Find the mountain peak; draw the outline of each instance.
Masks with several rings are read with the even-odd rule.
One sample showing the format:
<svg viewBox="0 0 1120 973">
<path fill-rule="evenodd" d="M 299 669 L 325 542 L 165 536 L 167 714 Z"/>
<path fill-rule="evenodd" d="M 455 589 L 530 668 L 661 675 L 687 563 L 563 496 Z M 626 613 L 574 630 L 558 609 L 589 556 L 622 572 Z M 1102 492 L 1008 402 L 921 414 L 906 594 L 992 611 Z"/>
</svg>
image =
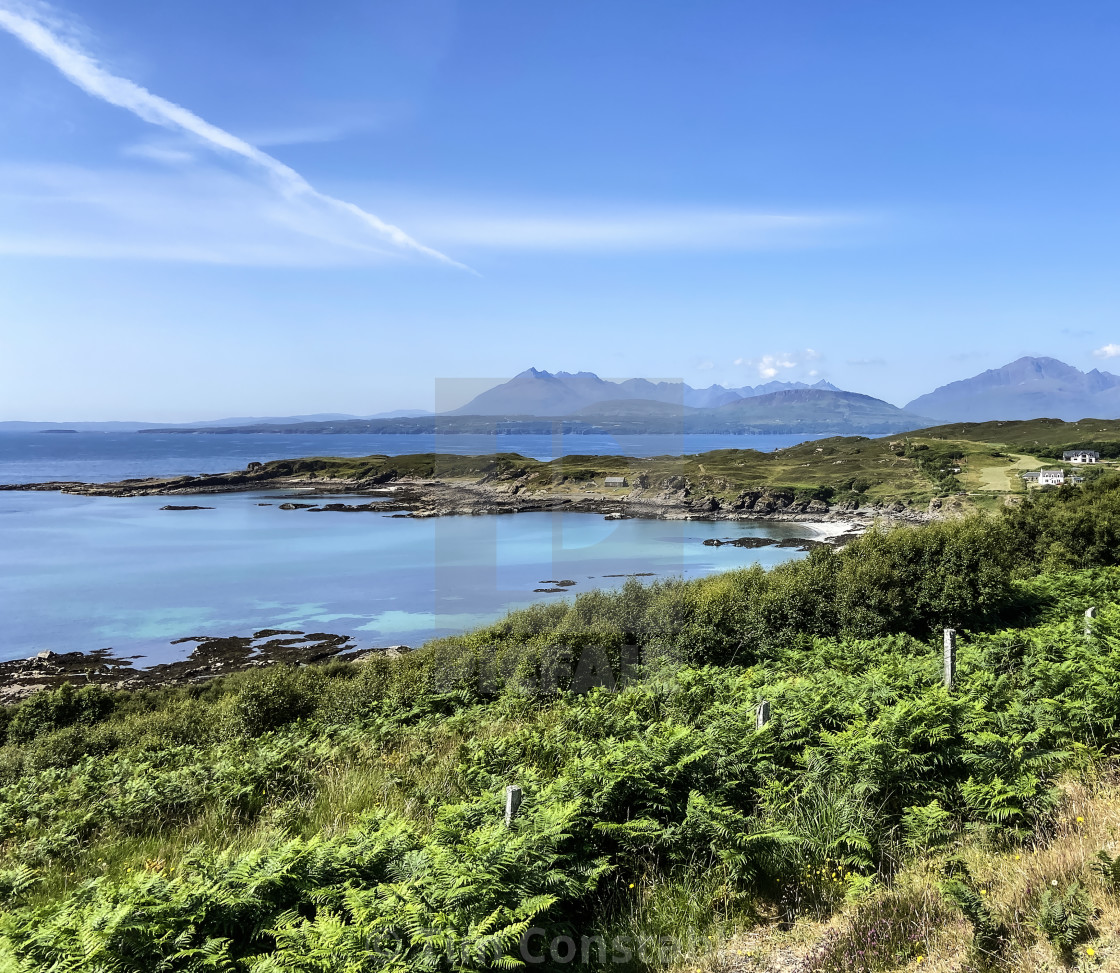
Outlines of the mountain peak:
<svg viewBox="0 0 1120 973">
<path fill-rule="evenodd" d="M 950 383 L 916 399 L 906 405 L 907 410 L 937 417 L 944 421 L 980 421 L 1030 419 L 1043 417 L 1076 420 L 1089 416 L 1106 417 L 1115 416 L 1120 410 L 1120 377 L 1096 369 L 1087 373 L 1051 357 L 1024 356 L 999 368 L 990 369 L 970 378 Z"/>
<path fill-rule="evenodd" d="M 705 389 L 695 389 L 680 381 L 652 381 L 642 378 L 632 378 L 621 382 L 608 381 L 589 371 L 569 372 L 563 371 L 551 372 L 530 367 L 510 380 L 482 393 L 462 407 L 449 414 L 458 415 L 537 416 L 542 417 L 572 415 L 604 404 L 643 400 L 681 408 L 716 408 L 743 398 L 789 389 L 814 389 L 833 392 L 842 391 L 823 379 L 811 386 L 798 382 L 772 382 L 756 387 L 730 389 L 714 384 Z"/>
</svg>

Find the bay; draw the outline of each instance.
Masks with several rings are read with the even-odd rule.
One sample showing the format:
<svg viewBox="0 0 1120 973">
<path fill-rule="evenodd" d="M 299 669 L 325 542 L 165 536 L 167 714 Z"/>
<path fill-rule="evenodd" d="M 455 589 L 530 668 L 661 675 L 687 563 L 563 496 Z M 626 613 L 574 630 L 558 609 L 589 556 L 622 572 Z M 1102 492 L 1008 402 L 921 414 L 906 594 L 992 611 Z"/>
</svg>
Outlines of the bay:
<svg viewBox="0 0 1120 973">
<path fill-rule="evenodd" d="M 212 510 L 163 511 L 167 498 L 89 498 L 50 493 L 4 492 L 0 494 L 0 659 L 20 658 L 45 649 L 59 652 L 108 648 L 159 663 L 183 656 L 188 649 L 169 643 L 188 636 L 246 635 L 266 627 L 346 634 L 363 646 L 419 643 L 436 636 L 466 631 L 534 601 L 568 598 L 591 588 L 620 586 L 630 574 L 651 578 L 692 577 L 757 563 L 769 566 L 799 555 L 794 549 L 704 546 L 704 539 L 751 535 L 778 539 L 812 534 L 810 525 L 720 523 L 640 520 L 606 521 L 600 515 L 527 513 L 501 517 L 454 517 L 418 520 L 381 515 L 281 511 L 276 493 L 240 493 L 174 501 L 204 505 Z M 649 456 L 690 454 L 721 448 L 780 449 L 815 436 L 693 436 L 361 435 L 62 433 L 4 433 L 0 435 L 0 484 L 66 480 L 92 482 L 234 470 L 254 461 L 321 455 L 514 452 L 546 461 L 564 454 Z M 564 593 L 534 591 L 563 586 Z"/>
<path fill-rule="evenodd" d="M 768 566 L 802 555 L 790 548 L 705 547 L 705 538 L 813 536 L 811 525 L 607 519 L 595 514 L 550 513 L 414 519 L 386 515 L 279 510 L 284 495 L 273 492 L 227 494 L 175 499 L 213 509 L 164 511 L 165 497 L 113 498 L 30 492 L 0 492 L 0 659 L 21 658 L 46 649 L 60 652 L 106 648 L 160 663 L 185 656 L 187 648 L 169 643 L 182 637 L 245 635 L 266 627 L 350 635 L 363 647 L 420 643 L 435 636 L 465 631 L 535 601 L 568 598 L 593 588 L 621 586 L 628 575 L 693 577 L 756 563 Z M 575 581 L 561 593 L 534 592 L 560 581 Z"/>
</svg>

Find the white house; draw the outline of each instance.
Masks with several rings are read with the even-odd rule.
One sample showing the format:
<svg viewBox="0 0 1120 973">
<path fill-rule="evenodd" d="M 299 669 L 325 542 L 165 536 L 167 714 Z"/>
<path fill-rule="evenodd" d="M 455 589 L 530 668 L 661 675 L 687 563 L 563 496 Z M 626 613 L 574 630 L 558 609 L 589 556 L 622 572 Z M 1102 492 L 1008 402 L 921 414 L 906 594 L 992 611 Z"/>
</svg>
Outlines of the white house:
<svg viewBox="0 0 1120 973">
<path fill-rule="evenodd" d="M 1067 462 L 1079 464 L 1094 463 L 1098 463 L 1100 459 L 1100 452 L 1091 450 L 1069 450 L 1063 452 L 1062 460 Z"/>
<path fill-rule="evenodd" d="M 1065 474 L 1063 470 L 1059 469 L 1052 470 L 1040 470 L 1038 482 L 1040 486 L 1053 485 L 1063 485 L 1065 482 Z"/>
<path fill-rule="evenodd" d="M 609 488 L 616 487 L 624 487 L 627 485 L 625 477 L 613 476 L 607 476 L 604 481 L 605 486 Z"/>
</svg>

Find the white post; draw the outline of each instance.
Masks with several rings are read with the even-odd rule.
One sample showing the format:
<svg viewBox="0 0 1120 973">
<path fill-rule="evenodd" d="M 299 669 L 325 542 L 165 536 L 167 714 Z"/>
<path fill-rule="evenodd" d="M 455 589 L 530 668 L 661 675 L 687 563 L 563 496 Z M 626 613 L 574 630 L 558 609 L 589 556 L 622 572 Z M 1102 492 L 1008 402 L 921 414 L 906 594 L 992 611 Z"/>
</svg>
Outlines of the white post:
<svg viewBox="0 0 1120 973">
<path fill-rule="evenodd" d="M 1087 639 L 1092 636 L 1092 622 L 1096 614 L 1096 607 L 1091 607 L 1086 610 L 1084 618 L 1084 634 Z"/>
<path fill-rule="evenodd" d="M 517 813 L 522 801 L 522 788 L 516 785 L 508 785 L 506 789 L 505 825 L 509 827 Z"/>
<path fill-rule="evenodd" d="M 955 677 L 956 661 L 956 630 L 945 628 L 944 633 L 944 685 L 950 690 L 953 686 Z"/>
<path fill-rule="evenodd" d="M 760 730 L 770 721 L 770 704 L 768 700 L 762 700 L 758 705 L 756 709 L 756 729 Z"/>
</svg>

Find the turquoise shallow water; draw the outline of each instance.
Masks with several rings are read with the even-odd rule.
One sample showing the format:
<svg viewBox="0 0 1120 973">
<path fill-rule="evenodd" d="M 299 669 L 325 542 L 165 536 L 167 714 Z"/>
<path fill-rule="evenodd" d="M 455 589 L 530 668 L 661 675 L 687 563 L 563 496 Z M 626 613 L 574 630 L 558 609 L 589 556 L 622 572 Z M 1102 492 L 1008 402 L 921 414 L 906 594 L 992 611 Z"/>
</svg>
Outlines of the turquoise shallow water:
<svg viewBox="0 0 1120 973">
<path fill-rule="evenodd" d="M 186 647 L 168 645 L 172 639 L 200 635 L 246 635 L 267 626 L 352 635 L 360 646 L 419 643 L 435 635 L 459 632 L 498 617 L 512 607 L 571 595 L 533 593 L 547 581 L 573 580 L 572 593 L 623 584 L 625 573 L 691 577 L 754 563 L 773 564 L 801 555 L 789 549 L 703 546 L 704 538 L 755 535 L 778 537 L 804 536 L 809 529 L 797 526 L 637 520 L 609 521 L 595 514 L 526 513 L 503 516 L 453 517 L 415 520 L 372 513 L 316 513 L 278 510 L 276 495 L 247 493 L 173 499 L 174 503 L 199 503 L 215 509 L 192 511 L 161 511 L 168 498 L 88 498 L 49 493 L 0 492 L 0 660 L 23 657 L 40 650 L 68 651 L 107 648 L 161 662 L 186 654 Z"/>
<path fill-rule="evenodd" d="M 43 649 L 66 651 L 105 648 L 162 661 L 186 654 L 172 639 L 201 635 L 246 635 L 267 626 L 352 635 L 360 645 L 417 644 L 432 636 L 462 631 L 499 617 L 511 607 L 570 595 L 533 593 L 547 581 L 574 580 L 573 593 L 625 582 L 615 575 L 694 576 L 753 563 L 771 564 L 799 555 L 787 549 L 705 548 L 704 538 L 755 534 L 796 536 L 798 527 L 647 521 L 609 521 L 592 514 L 528 514 L 412 520 L 375 515 L 279 511 L 270 495 L 235 494 L 174 501 L 215 507 L 205 511 L 161 512 L 166 498 L 83 498 L 57 494 L 0 492 L 0 660 L 21 657 Z M 0 434 L 0 484 L 61 480 L 94 481 L 239 469 L 250 461 L 324 454 L 349 456 L 425 452 L 479 454 L 505 450 L 545 460 L 563 454 L 679 455 L 719 448 L 779 449 L 813 436 L 566 436 L 166 435 L 127 433 L 25 434 Z"/>
</svg>

